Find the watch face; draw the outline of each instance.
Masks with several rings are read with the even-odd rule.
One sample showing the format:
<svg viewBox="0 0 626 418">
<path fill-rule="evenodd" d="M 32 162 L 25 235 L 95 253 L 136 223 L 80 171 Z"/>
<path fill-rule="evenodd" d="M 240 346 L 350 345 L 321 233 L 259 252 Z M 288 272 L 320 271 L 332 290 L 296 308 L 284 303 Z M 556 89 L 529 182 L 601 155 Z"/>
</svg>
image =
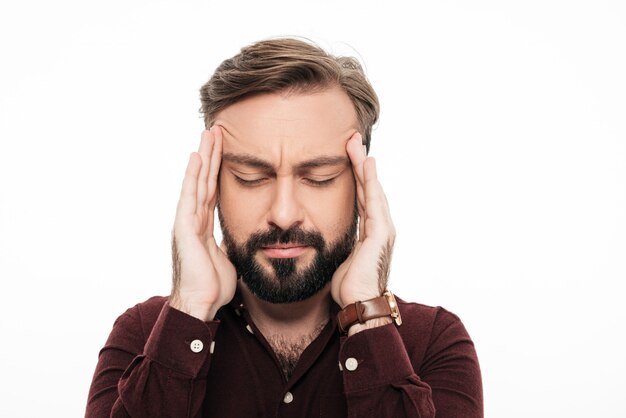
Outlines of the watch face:
<svg viewBox="0 0 626 418">
<path fill-rule="evenodd" d="M 399 309 L 394 295 L 389 290 L 385 290 L 384 294 L 387 298 L 391 312 L 391 316 L 394 320 L 397 326 L 400 326 L 402 323 L 402 321 Z"/>
</svg>

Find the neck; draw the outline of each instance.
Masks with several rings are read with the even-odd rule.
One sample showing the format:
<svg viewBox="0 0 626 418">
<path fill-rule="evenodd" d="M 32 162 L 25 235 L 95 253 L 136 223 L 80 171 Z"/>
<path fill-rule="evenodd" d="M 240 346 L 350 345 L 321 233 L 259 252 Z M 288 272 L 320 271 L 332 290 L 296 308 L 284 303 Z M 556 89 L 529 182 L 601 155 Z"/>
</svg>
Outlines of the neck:
<svg viewBox="0 0 626 418">
<path fill-rule="evenodd" d="M 286 336 L 295 337 L 311 334 L 329 320 L 329 311 L 331 299 L 330 292 L 330 285 L 328 285 L 319 292 L 306 300 L 292 303 L 275 304 L 264 301 L 255 296 L 244 283 L 240 281 L 240 289 L 244 304 L 258 327 L 264 335 L 281 334 Z"/>
</svg>

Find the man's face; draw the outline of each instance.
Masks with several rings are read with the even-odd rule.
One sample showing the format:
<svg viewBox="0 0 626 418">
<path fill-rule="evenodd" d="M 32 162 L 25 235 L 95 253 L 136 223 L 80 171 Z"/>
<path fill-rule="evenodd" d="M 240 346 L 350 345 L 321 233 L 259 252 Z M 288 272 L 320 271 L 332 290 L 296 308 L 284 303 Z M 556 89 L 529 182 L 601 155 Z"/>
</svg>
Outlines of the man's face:
<svg viewBox="0 0 626 418">
<path fill-rule="evenodd" d="M 272 303 L 288 303 L 306 299 L 316 293 L 328 283 L 337 267 L 347 258 L 354 244 L 356 232 L 355 183 L 345 144 L 357 130 L 357 120 L 353 105 L 347 95 L 337 87 L 320 92 L 292 94 L 265 94 L 246 99 L 222 110 L 217 116 L 215 124 L 221 126 L 224 134 L 222 164 L 220 169 L 218 210 L 228 254 L 245 284 L 257 297 Z"/>
</svg>

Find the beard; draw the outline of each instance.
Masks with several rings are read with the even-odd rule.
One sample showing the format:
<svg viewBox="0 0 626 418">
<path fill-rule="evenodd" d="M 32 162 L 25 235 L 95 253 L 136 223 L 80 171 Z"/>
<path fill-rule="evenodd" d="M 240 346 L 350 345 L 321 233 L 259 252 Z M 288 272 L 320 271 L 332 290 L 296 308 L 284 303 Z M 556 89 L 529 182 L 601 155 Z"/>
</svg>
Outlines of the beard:
<svg viewBox="0 0 626 418">
<path fill-rule="evenodd" d="M 316 294 L 330 282 L 335 271 L 349 256 L 355 244 L 358 216 L 355 210 L 353 221 L 336 242 L 328 244 L 318 231 L 309 231 L 296 227 L 285 230 L 273 226 L 267 231 L 254 232 L 242 245 L 238 245 L 225 224 L 218 207 L 218 213 L 221 223 L 224 242 L 227 248 L 227 255 L 235 267 L 238 275 L 256 297 L 273 304 L 293 303 L 304 300 Z M 269 258 L 270 269 L 264 267 L 255 259 L 256 255 L 263 247 L 277 243 L 284 244 L 291 243 L 308 246 L 315 250 L 315 256 L 307 266 L 297 266 L 297 258 Z"/>
</svg>

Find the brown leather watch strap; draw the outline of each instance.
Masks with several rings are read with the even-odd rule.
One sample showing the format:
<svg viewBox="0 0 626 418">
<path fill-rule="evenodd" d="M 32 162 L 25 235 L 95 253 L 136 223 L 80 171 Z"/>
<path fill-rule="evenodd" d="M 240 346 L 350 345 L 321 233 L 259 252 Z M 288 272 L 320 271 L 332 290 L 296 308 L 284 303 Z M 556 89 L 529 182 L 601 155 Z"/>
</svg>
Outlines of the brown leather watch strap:
<svg viewBox="0 0 626 418">
<path fill-rule="evenodd" d="M 357 323 L 363 323 L 371 319 L 383 317 L 392 317 L 400 326 L 399 312 L 392 294 L 387 290 L 383 295 L 369 300 L 358 302 L 348 305 L 338 313 L 337 320 L 339 328 L 342 333 L 346 333 L 351 326 Z"/>
</svg>

